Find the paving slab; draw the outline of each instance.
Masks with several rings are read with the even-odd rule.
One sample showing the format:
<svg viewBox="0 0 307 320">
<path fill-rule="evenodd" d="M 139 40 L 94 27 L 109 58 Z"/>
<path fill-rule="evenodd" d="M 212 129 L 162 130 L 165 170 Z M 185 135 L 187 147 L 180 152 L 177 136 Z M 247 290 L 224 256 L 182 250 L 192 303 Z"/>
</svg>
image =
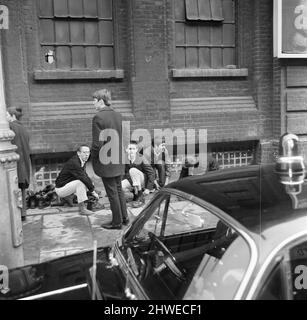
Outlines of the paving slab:
<svg viewBox="0 0 307 320">
<path fill-rule="evenodd" d="M 97 240 L 97 245 L 98 247 L 103 246 L 109 246 L 114 244 L 117 238 L 118 239 L 124 231 L 126 227 L 125 227 L 121 230 L 115 230 L 117 229 L 112 230 L 108 230 L 97 226 L 93 226 L 95 227 L 92 227 L 93 237 L 94 240 Z"/>
<path fill-rule="evenodd" d="M 44 223 L 44 227 L 42 230 L 41 251 L 67 250 L 71 250 L 77 248 L 88 248 L 92 246 L 92 234 L 90 226 L 87 217 L 77 216 L 68 216 L 64 217 L 58 216 L 60 217 L 56 221 L 48 220 Z"/>
<path fill-rule="evenodd" d="M 85 224 L 88 225 L 88 223 L 87 216 L 82 216 L 75 212 L 69 212 L 67 213 L 63 213 L 56 215 L 45 215 L 41 218 L 43 218 L 43 227 L 44 229 L 49 228 L 60 228 L 58 227 L 67 228 L 78 228 Z"/>
<path fill-rule="evenodd" d="M 56 214 L 60 212 L 60 211 L 59 207 L 48 207 L 41 209 L 37 208 L 33 209 L 27 209 L 26 213 L 28 217 L 29 216 L 37 215 L 52 214 Z"/>
<path fill-rule="evenodd" d="M 42 221 L 42 217 L 40 216 L 29 216 L 31 217 L 27 217 L 26 221 L 23 222 L 23 236 L 24 240 L 23 247 L 24 257 L 24 261 L 25 265 L 36 263 L 39 263 L 40 246 L 41 240 Z"/>
<path fill-rule="evenodd" d="M 44 251 L 40 253 L 39 261 L 40 263 L 43 262 L 54 259 L 59 258 L 65 256 L 65 250 L 62 250 L 58 251 Z"/>
<path fill-rule="evenodd" d="M 108 223 L 112 221 L 112 214 L 110 210 L 105 210 L 97 212 L 96 213 L 90 216 L 88 216 L 88 218 L 92 228 L 101 227 L 99 226 L 103 223 Z"/>
<path fill-rule="evenodd" d="M 144 207 L 136 208 L 127 207 L 127 210 L 132 216 L 137 217 L 142 211 Z"/>
</svg>

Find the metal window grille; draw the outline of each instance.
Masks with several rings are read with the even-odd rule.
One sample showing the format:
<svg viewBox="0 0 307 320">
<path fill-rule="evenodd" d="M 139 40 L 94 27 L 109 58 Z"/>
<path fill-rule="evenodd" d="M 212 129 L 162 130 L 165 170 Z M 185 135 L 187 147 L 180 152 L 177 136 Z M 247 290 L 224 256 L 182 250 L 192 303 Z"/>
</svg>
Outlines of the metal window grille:
<svg viewBox="0 0 307 320">
<path fill-rule="evenodd" d="M 232 167 L 246 166 L 251 164 L 253 162 L 255 153 L 255 149 L 253 145 L 248 145 L 244 144 L 242 145 L 229 145 L 231 146 L 223 145 L 212 148 L 212 155 L 216 160 L 219 164 L 220 169 Z"/>
<path fill-rule="evenodd" d="M 34 184 L 37 189 L 42 189 L 46 187 L 47 185 L 51 184 L 55 184 L 55 181 L 64 164 L 67 160 L 67 158 L 52 158 L 48 159 L 35 159 L 34 162 Z"/>
</svg>

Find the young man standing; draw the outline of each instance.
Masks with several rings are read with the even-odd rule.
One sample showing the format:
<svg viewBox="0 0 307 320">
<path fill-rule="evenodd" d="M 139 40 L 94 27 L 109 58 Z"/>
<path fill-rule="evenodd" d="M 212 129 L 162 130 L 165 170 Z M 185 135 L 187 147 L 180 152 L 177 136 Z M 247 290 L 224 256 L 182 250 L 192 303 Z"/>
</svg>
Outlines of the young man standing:
<svg viewBox="0 0 307 320">
<path fill-rule="evenodd" d="M 86 201 L 88 200 L 87 193 L 88 189 L 92 194 L 94 196 L 99 200 L 99 195 L 95 192 L 93 183 L 87 174 L 85 170 L 85 166 L 88 159 L 90 155 L 90 147 L 83 145 L 78 148 L 77 152 L 78 153 L 65 163 L 65 164 L 55 182 L 56 186 L 55 191 L 59 197 L 63 198 L 68 196 L 72 194 L 76 194 L 79 207 L 79 211 L 81 215 L 89 215 L 95 213 L 86 209 Z"/>
<path fill-rule="evenodd" d="M 121 158 L 122 150 L 122 116 L 111 107 L 111 92 L 105 89 L 101 89 L 93 94 L 93 103 L 97 112 L 92 121 L 92 161 L 94 172 L 101 177 L 108 197 L 110 202 L 110 206 L 112 213 L 112 219 L 111 223 L 100 225 L 106 229 L 121 229 L 123 225 L 127 225 L 129 221 L 127 212 L 126 203 L 121 186 L 122 175 L 124 174 L 124 164 Z"/>
</svg>

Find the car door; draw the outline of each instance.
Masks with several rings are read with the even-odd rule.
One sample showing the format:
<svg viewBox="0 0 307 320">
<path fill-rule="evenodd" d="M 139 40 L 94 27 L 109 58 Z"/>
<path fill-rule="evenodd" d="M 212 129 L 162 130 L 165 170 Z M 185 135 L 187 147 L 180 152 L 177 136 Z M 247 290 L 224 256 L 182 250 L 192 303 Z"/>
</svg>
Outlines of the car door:
<svg viewBox="0 0 307 320">
<path fill-rule="evenodd" d="M 255 299 L 260 300 L 307 300 L 307 240 L 305 236 L 304 238 L 294 240 L 276 255 L 269 266 L 267 271 L 264 273 L 263 280 L 259 282 L 259 288 L 257 288 L 255 295 Z"/>
<path fill-rule="evenodd" d="M 135 224 L 126 236 L 125 242 L 129 244 L 130 254 L 130 261 L 133 261 L 134 266 L 132 271 L 139 281 L 144 290 L 149 297 L 153 299 L 175 299 L 182 298 L 186 288 L 189 284 L 197 268 L 203 254 L 200 250 L 205 245 L 211 243 L 219 219 L 214 216 L 201 206 L 193 202 L 187 197 L 175 195 L 167 192 L 163 192 L 143 211 Z M 123 255 L 128 259 L 128 249 L 124 249 Z M 175 261 L 171 266 L 163 260 L 166 259 L 170 264 Z"/>
</svg>

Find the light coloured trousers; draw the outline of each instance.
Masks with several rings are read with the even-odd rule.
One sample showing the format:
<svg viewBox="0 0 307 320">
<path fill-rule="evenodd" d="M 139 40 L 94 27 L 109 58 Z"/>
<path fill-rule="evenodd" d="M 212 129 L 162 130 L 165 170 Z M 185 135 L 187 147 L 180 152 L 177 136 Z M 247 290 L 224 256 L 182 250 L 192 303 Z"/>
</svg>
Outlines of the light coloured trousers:
<svg viewBox="0 0 307 320">
<path fill-rule="evenodd" d="M 78 203 L 84 202 L 84 201 L 88 200 L 87 193 L 87 188 L 83 182 L 79 180 L 75 180 L 68 183 L 62 187 L 60 188 L 55 188 L 55 191 L 59 197 L 63 198 L 73 194 L 76 194 Z"/>
<path fill-rule="evenodd" d="M 124 192 L 127 192 L 132 191 L 132 187 L 136 187 L 134 186 L 138 187 L 138 190 L 141 191 L 144 186 L 145 182 L 145 178 L 143 172 L 139 170 L 136 168 L 132 168 L 129 170 L 129 174 L 131 178 L 132 182 L 132 186 L 131 185 L 129 181 L 130 180 L 124 179 L 122 182 L 122 188 Z"/>
</svg>

